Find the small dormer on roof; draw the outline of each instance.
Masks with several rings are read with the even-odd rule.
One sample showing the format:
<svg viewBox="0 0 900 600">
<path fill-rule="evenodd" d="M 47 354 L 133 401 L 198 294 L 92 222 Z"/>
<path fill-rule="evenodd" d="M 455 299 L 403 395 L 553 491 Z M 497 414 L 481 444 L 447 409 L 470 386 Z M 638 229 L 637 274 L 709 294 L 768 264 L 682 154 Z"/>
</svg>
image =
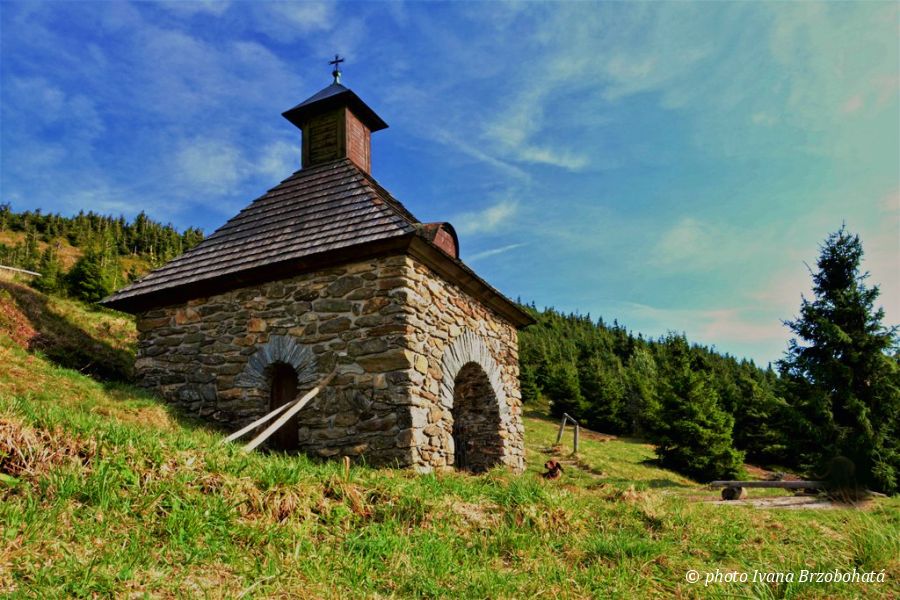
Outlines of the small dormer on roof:
<svg viewBox="0 0 900 600">
<path fill-rule="evenodd" d="M 291 109 L 282 113 L 285 118 L 302 131 L 302 169 L 344 158 L 348 158 L 367 173 L 371 173 L 371 133 L 389 127 L 362 99 L 351 90 L 340 83 L 341 73 L 336 65 L 343 60 L 336 56 L 333 83 Z"/>
</svg>

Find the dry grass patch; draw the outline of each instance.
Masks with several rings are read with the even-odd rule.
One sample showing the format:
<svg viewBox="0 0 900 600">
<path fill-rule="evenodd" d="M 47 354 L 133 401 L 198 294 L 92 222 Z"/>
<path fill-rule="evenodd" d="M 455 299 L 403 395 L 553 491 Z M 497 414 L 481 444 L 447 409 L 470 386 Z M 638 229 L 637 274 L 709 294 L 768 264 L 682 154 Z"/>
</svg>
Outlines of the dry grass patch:
<svg viewBox="0 0 900 600">
<path fill-rule="evenodd" d="M 461 518 L 462 522 L 467 528 L 482 529 L 490 529 L 496 526 L 500 521 L 500 514 L 499 507 L 491 503 L 478 504 L 470 502 L 466 502 L 452 498 L 447 498 L 442 507 L 451 513 Z"/>
<path fill-rule="evenodd" d="M 34 480 L 55 467 L 72 464 L 82 467 L 88 464 L 97 452 L 97 443 L 93 440 L 81 440 L 70 435 L 58 428 L 50 432 L 30 427 L 13 418 L 0 417 L 0 474 L 9 477 L 5 481 L 9 484 L 21 479 Z"/>
</svg>

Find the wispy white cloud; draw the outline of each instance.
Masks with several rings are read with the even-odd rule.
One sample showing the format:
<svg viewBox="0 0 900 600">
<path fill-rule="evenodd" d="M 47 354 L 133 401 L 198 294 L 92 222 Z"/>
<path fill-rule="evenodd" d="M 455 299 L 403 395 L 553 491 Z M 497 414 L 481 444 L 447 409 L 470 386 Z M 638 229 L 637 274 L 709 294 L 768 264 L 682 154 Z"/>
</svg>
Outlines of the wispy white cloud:
<svg viewBox="0 0 900 600">
<path fill-rule="evenodd" d="M 641 322 L 646 329 L 658 335 L 668 330 L 685 333 L 693 340 L 706 344 L 723 345 L 751 343 L 767 343 L 783 346 L 787 338 L 787 332 L 777 315 L 751 307 L 702 309 L 662 308 L 640 304 L 630 303 L 624 308 L 632 318 Z"/>
<path fill-rule="evenodd" d="M 277 181 L 300 168 L 300 151 L 297 144 L 279 140 L 261 149 L 261 154 L 254 163 L 252 168 L 254 175 L 263 176 L 273 181 Z"/>
<path fill-rule="evenodd" d="M 527 172 L 520 168 L 496 157 L 489 154 L 477 146 L 462 140 L 456 135 L 447 130 L 435 128 L 430 128 L 435 140 L 441 142 L 454 148 L 463 154 L 488 165 L 499 171 L 520 181 L 530 181 L 530 176 Z"/>
<path fill-rule="evenodd" d="M 515 243 L 478 252 L 468 257 L 467 258 L 467 262 L 474 262 L 497 255 L 503 254 L 526 245 L 523 243 Z"/>
<path fill-rule="evenodd" d="M 681 218 L 662 232 L 657 240 L 652 252 L 651 265 L 673 271 L 701 271 L 717 268 L 734 268 L 744 264 L 756 263 L 761 253 L 776 250 L 773 246 L 766 247 L 773 232 L 762 232 L 751 228 L 738 229 L 727 223 L 705 221 L 689 215 Z"/>
<path fill-rule="evenodd" d="M 889 214 L 900 212 L 900 187 L 887 193 L 882 197 L 881 204 L 881 210 Z"/>
<path fill-rule="evenodd" d="M 864 104 L 864 100 L 862 94 L 855 94 L 846 101 L 841 108 L 841 111 L 845 114 L 851 114 L 856 112 L 863 108 Z"/>
<path fill-rule="evenodd" d="M 583 169 L 590 163 L 587 156 L 561 144 L 553 146 L 544 141 L 538 141 L 540 133 L 546 126 L 544 114 L 545 96 L 552 91 L 552 85 L 532 86 L 498 115 L 484 124 L 483 139 L 497 148 L 501 155 L 518 162 L 549 165 L 575 171 Z"/>
<path fill-rule="evenodd" d="M 190 138 L 183 141 L 174 157 L 172 168 L 183 185 L 214 195 L 224 193 L 233 188 L 244 176 L 246 162 L 239 148 L 229 142 L 219 139 Z"/>
<path fill-rule="evenodd" d="M 469 212 L 461 214 L 454 220 L 457 229 L 460 233 L 469 234 L 495 232 L 502 228 L 509 226 L 509 222 L 517 211 L 518 205 L 512 200 L 503 200 L 476 212 Z"/>
<path fill-rule="evenodd" d="M 235 143 L 226 139 L 201 137 L 184 139 L 179 144 L 170 169 L 178 179 L 188 195 L 205 195 L 213 197 L 229 193 L 249 179 L 262 177 L 271 182 L 280 180 L 299 168 L 299 152 L 296 146 L 283 141 L 278 141 L 253 151 L 245 150 Z"/>
<path fill-rule="evenodd" d="M 251 8 L 255 25 L 258 31 L 279 42 L 291 42 L 315 32 L 330 29 L 337 23 L 333 2 L 304 1 L 306 2 L 255 2 Z"/>
<path fill-rule="evenodd" d="M 82 94 L 69 94 L 43 77 L 13 78 L 10 82 L 10 102 L 4 107 L 12 119 L 16 119 L 15 127 L 28 128 L 39 135 L 43 134 L 42 129 L 48 127 L 62 127 L 68 136 L 83 141 L 91 141 L 103 133 L 106 125 L 98 112 L 94 101 Z"/>
<path fill-rule="evenodd" d="M 228 0 L 167 0 L 158 3 L 171 12 L 184 16 L 192 16 L 201 13 L 205 13 L 217 16 L 222 16 L 230 7 L 232 3 Z"/>
</svg>

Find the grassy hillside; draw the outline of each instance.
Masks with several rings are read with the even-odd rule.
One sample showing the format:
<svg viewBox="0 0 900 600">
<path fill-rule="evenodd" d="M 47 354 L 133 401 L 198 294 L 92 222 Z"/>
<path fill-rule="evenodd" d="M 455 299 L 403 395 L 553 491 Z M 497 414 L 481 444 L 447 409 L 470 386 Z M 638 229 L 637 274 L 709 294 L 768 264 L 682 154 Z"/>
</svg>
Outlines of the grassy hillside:
<svg viewBox="0 0 900 600">
<path fill-rule="evenodd" d="M 80 249 L 73 246 L 66 240 L 57 240 L 59 247 L 59 255 L 62 265 L 67 269 L 71 268 L 83 253 Z M 9 231 L 0 231 L 0 244 L 4 244 L 10 247 L 25 243 L 27 235 L 23 232 Z M 49 245 L 46 241 L 37 241 L 38 251 L 43 252 Z"/>
<path fill-rule="evenodd" d="M 135 256 L 120 256 L 119 261 L 119 276 L 122 282 L 128 281 L 128 274 L 132 272 L 139 276 L 145 276 L 153 267 L 147 257 Z M 57 249 L 60 262 L 64 270 L 68 271 L 84 254 L 84 249 L 73 245 L 67 240 L 60 238 L 53 241 L 53 246 Z M 27 237 L 25 232 L 18 231 L 0 230 L 0 244 L 12 247 L 25 244 Z M 44 241 L 37 240 L 37 250 L 42 253 L 51 245 Z"/>
<path fill-rule="evenodd" d="M 0 298 L 0 595 L 38 598 L 103 595 L 165 597 L 612 597 L 890 598 L 900 595 L 900 501 L 880 498 L 863 509 L 777 510 L 710 503 L 718 494 L 652 464 L 652 448 L 637 441 L 585 434 L 578 458 L 552 447 L 556 426 L 535 410 L 526 418 L 528 472 L 518 477 L 500 470 L 481 476 L 460 474 L 424 475 L 355 465 L 346 477 L 339 465 L 295 457 L 242 453 L 236 446 L 219 446 L 220 434 L 170 412 L 160 401 L 124 384 L 99 382 L 73 369 L 90 353 L 46 352 L 56 345 L 95 348 L 103 357 L 129 357 L 133 330 L 129 320 L 113 313 L 91 311 L 75 303 L 25 295 L 16 285 L 6 284 Z M 852 570 L 885 571 L 886 583 L 748 585 L 687 583 L 685 571 Z M 567 460 L 564 478 L 546 482 L 536 474 L 550 455 Z"/>
</svg>

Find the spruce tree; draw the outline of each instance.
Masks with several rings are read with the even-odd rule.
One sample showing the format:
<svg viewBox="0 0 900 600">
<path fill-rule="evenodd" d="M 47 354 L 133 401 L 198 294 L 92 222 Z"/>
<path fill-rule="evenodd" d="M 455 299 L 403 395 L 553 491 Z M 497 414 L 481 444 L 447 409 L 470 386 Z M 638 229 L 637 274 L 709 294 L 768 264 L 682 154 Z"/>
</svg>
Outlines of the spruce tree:
<svg viewBox="0 0 900 600">
<path fill-rule="evenodd" d="M 540 398 L 540 392 L 536 381 L 535 370 L 531 365 L 523 362 L 520 366 L 520 387 L 523 404 L 533 404 Z"/>
<path fill-rule="evenodd" d="M 63 267 L 59 258 L 59 254 L 56 246 L 50 243 L 41 255 L 39 271 L 41 275 L 34 283 L 36 288 L 45 293 L 54 293 L 59 292 L 62 288 L 64 283 L 63 278 Z"/>
<path fill-rule="evenodd" d="M 671 336 L 666 342 L 668 356 L 667 365 L 668 376 L 661 387 L 659 416 L 649 437 L 657 446 L 656 451 L 662 465 L 702 481 L 733 478 L 740 472 L 744 454 L 733 448 L 732 432 L 734 419 L 720 407 L 717 393 L 711 384 L 709 373 L 702 372 L 692 363 L 691 350 L 683 337 Z"/>
<path fill-rule="evenodd" d="M 555 417 L 566 413 L 580 420 L 585 406 L 584 400 L 581 394 L 577 369 L 571 363 L 563 363 L 550 374 L 545 390 L 551 401 L 550 406 L 551 412 Z"/>
<path fill-rule="evenodd" d="M 609 433 L 619 434 L 628 431 L 627 415 L 625 401 L 625 385 L 619 360 L 613 355 L 610 360 L 604 362 L 598 358 L 582 359 L 579 363 L 578 373 L 581 393 L 587 405 L 585 411 L 586 425 L 593 429 Z"/>
<path fill-rule="evenodd" d="M 110 294 L 113 290 L 113 285 L 108 273 L 104 269 L 102 253 L 92 250 L 83 255 L 75 264 L 66 276 L 69 292 L 74 296 L 89 302 L 97 302 Z"/>
<path fill-rule="evenodd" d="M 650 350 L 640 344 L 628 361 L 626 399 L 626 410 L 631 426 L 631 431 L 640 434 L 653 429 L 659 414 L 659 406 L 657 388 L 658 383 L 657 364 Z"/>
<path fill-rule="evenodd" d="M 830 235 L 822 247 L 813 278 L 813 300 L 803 298 L 799 318 L 785 323 L 797 337 L 791 340 L 787 351 L 779 366 L 791 402 L 802 417 L 798 433 L 800 440 L 797 448 L 804 466 L 815 473 L 824 474 L 832 460 L 839 455 L 848 458 L 855 464 L 858 483 L 893 494 L 900 489 L 900 445 L 898 439 L 900 416 L 900 369 L 895 328 L 883 325 L 884 311 L 874 306 L 879 294 L 878 286 L 866 287 L 868 273 L 861 271 L 863 248 L 858 235 L 851 234 L 843 227 Z"/>
</svg>

